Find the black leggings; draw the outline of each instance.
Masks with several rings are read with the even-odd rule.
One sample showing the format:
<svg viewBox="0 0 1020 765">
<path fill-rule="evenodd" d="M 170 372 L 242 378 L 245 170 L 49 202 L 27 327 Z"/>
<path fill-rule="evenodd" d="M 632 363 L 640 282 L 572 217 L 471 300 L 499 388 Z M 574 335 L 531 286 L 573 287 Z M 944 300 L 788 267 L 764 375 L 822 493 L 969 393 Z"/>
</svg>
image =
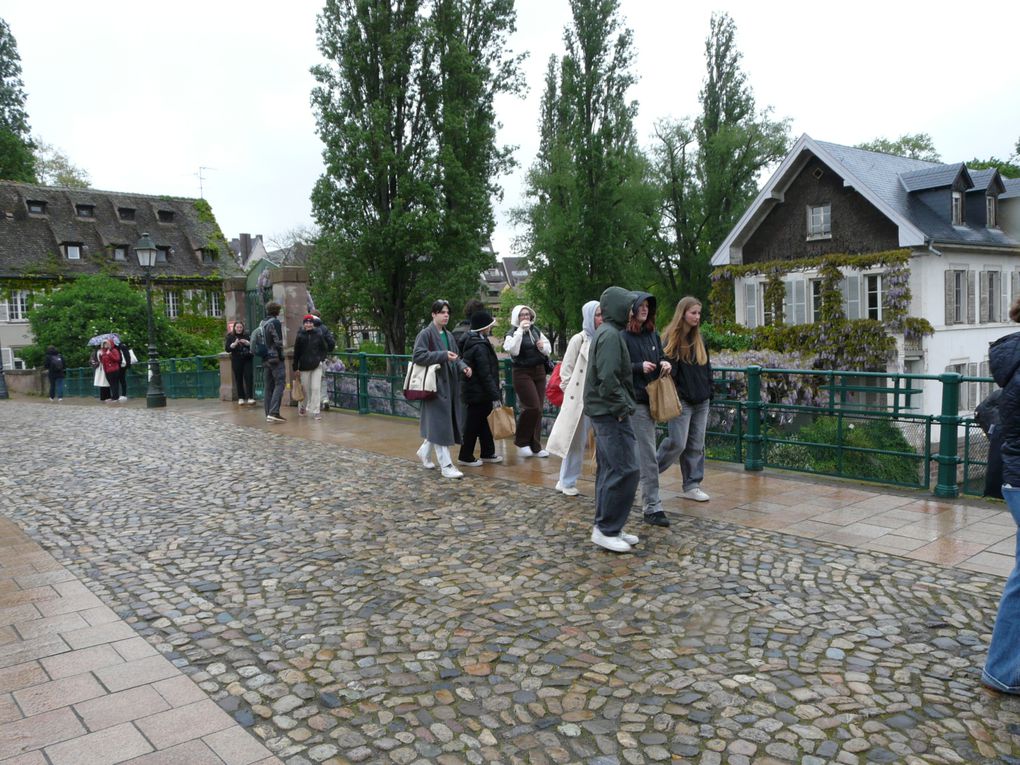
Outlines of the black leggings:
<svg viewBox="0 0 1020 765">
<path fill-rule="evenodd" d="M 241 357 L 237 355 L 232 355 L 231 360 L 233 374 L 238 400 L 255 399 L 253 380 L 253 356 Z"/>
</svg>

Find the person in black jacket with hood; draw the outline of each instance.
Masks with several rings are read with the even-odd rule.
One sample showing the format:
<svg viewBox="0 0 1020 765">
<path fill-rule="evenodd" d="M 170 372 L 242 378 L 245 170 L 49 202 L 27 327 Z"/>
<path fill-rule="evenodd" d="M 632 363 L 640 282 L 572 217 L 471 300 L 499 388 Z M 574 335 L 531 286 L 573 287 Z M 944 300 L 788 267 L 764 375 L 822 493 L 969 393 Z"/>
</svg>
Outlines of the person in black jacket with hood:
<svg viewBox="0 0 1020 765">
<path fill-rule="evenodd" d="M 659 473 L 656 452 L 656 423 L 650 412 L 646 385 L 663 373 L 670 373 L 672 366 L 664 357 L 660 337 L 655 328 L 656 298 L 648 292 L 635 292 L 627 328 L 622 334 L 629 350 L 636 407 L 631 422 L 636 439 L 644 522 L 654 525 L 668 527 L 670 523 L 663 510 L 659 493 Z"/>
<path fill-rule="evenodd" d="M 501 405 L 499 377 L 499 363 L 494 349 L 489 339 L 495 321 L 489 312 L 478 310 L 471 315 L 470 331 L 462 336 L 460 343 L 461 359 L 472 369 L 472 375 L 462 383 L 462 397 L 466 406 L 466 417 L 463 438 L 459 453 L 458 462 L 463 465 L 477 467 L 486 462 L 497 463 L 502 461 L 502 457 L 496 455 L 494 439 L 487 418 L 489 413 Z M 474 458 L 474 448 L 476 440 L 480 441 L 481 449 L 480 460 Z"/>
<path fill-rule="evenodd" d="M 51 345 L 47 349 L 43 364 L 44 368 L 47 370 L 49 382 L 49 401 L 62 401 L 64 386 L 64 382 L 66 375 L 66 362 L 55 346 Z"/>
<path fill-rule="evenodd" d="M 329 349 L 324 332 L 315 326 L 315 315 L 307 314 L 303 317 L 302 328 L 296 335 L 292 366 L 294 373 L 299 373 L 302 386 L 305 392 L 305 400 L 298 403 L 298 414 L 303 417 L 309 411 L 315 420 L 320 420 L 322 367 L 322 363 L 328 354 Z"/>
<path fill-rule="evenodd" d="M 1015 523 L 1020 527 L 1020 331 L 994 341 L 989 350 L 989 367 L 995 382 L 1003 389 L 998 401 L 999 424 L 995 429 L 1001 443 L 1002 473 L 1002 494 Z M 1020 591 L 1020 535 L 1018 533 L 1014 567 L 1005 584 L 982 676 L 983 683 L 1005 693 L 1020 694 Z M 1015 322 L 1020 322 L 1020 297 L 1011 306 L 1009 316 Z"/>
</svg>

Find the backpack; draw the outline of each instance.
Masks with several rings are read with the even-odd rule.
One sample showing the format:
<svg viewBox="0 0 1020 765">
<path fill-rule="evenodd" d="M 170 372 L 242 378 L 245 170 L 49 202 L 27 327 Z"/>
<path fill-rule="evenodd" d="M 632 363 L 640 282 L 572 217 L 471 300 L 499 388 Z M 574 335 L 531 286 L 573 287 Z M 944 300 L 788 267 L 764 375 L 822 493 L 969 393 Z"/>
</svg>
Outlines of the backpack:
<svg viewBox="0 0 1020 765">
<path fill-rule="evenodd" d="M 552 406 L 561 407 L 564 400 L 564 393 L 560 386 L 561 384 L 561 361 L 555 364 L 548 381 L 546 389 L 546 398 Z"/>
<path fill-rule="evenodd" d="M 51 357 L 50 364 L 50 371 L 57 373 L 65 372 L 65 362 L 61 354 L 56 354 Z"/>
<path fill-rule="evenodd" d="M 266 341 L 265 326 L 268 319 L 266 319 L 252 332 L 250 340 L 252 352 L 261 359 L 266 360 L 269 355 L 269 350 Z"/>
</svg>

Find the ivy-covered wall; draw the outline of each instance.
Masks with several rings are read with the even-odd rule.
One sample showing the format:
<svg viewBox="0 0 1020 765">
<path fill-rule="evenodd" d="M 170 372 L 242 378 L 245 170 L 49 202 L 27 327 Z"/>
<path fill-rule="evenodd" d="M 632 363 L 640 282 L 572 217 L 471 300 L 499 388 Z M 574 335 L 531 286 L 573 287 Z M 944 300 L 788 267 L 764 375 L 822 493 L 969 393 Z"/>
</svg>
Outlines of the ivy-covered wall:
<svg viewBox="0 0 1020 765">
<path fill-rule="evenodd" d="M 909 338 L 932 334 L 933 328 L 927 320 L 909 315 L 911 296 L 909 284 L 910 250 L 898 249 L 865 255 L 833 254 L 817 257 L 727 266 L 713 271 L 710 299 L 712 316 L 732 322 L 736 311 L 735 287 L 738 279 L 766 276 L 764 295 L 765 310 L 772 315 L 772 324 L 745 330 L 752 335 L 752 347 L 783 352 L 810 352 L 816 355 L 816 368 L 875 370 L 885 370 L 896 349 L 896 335 L 902 334 Z M 882 321 L 863 319 L 847 320 L 839 285 L 845 275 L 852 271 L 873 271 L 882 268 Z M 821 281 L 820 319 L 810 324 L 786 325 L 784 319 L 785 278 L 793 272 L 816 272 Z"/>
</svg>

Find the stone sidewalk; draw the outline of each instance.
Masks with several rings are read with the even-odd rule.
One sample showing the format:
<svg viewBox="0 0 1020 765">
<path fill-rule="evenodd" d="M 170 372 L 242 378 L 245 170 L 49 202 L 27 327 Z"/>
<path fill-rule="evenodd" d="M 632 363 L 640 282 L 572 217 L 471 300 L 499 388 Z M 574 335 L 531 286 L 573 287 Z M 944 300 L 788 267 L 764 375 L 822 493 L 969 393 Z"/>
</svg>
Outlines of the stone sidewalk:
<svg viewBox="0 0 1020 765">
<path fill-rule="evenodd" d="M 87 747 L 90 759 L 59 759 L 59 752 L 101 732 L 156 749 L 182 735 L 206 748 L 210 762 L 236 762 L 216 736 L 263 745 L 283 762 L 478 763 L 715 763 L 1020 762 L 1020 701 L 988 692 L 977 682 L 1003 580 L 997 576 L 864 547 L 857 527 L 840 544 L 776 530 L 790 507 L 841 513 L 821 523 L 843 529 L 873 517 L 898 530 L 935 515 L 934 530 L 997 522 L 1002 510 L 985 503 L 935 503 L 917 496 L 710 468 L 708 506 L 680 509 L 681 500 L 670 501 L 671 529 L 630 526 L 643 539 L 634 555 L 614 556 L 591 547 L 591 500 L 554 493 L 555 459 L 483 467 L 456 483 L 423 470 L 413 459 L 416 428 L 404 421 L 330 414 L 319 425 L 296 418 L 272 428 L 257 413 L 217 402 L 170 402 L 169 409 L 5 402 L 0 409 L 6 439 L 0 471 L 0 512 L 46 550 L 42 552 L 7 525 L 0 560 L 11 582 L 0 591 L 18 609 L 41 588 L 52 590 L 36 607 L 42 624 L 45 600 L 82 598 L 82 623 L 63 624 L 45 649 L 18 625 L 1 629 L 13 667 L 38 663 L 44 673 L 7 692 L 0 742 L 28 740 L 32 749 L 0 749 L 13 762 L 120 762 L 136 756 L 113 745 Z M 118 694 L 117 676 L 129 677 L 161 711 L 130 703 L 132 719 L 90 728 L 87 693 Z M 75 664 L 60 676 L 61 658 L 97 647 L 116 665 L 157 659 L 188 677 L 166 678 Z M 44 741 L 52 709 L 30 706 L 34 687 L 88 675 L 55 695 L 65 711 L 64 741 Z M 161 728 L 150 719 L 197 705 L 202 713 Z M 170 679 L 204 696 L 178 696 L 161 684 Z"/>
</svg>

